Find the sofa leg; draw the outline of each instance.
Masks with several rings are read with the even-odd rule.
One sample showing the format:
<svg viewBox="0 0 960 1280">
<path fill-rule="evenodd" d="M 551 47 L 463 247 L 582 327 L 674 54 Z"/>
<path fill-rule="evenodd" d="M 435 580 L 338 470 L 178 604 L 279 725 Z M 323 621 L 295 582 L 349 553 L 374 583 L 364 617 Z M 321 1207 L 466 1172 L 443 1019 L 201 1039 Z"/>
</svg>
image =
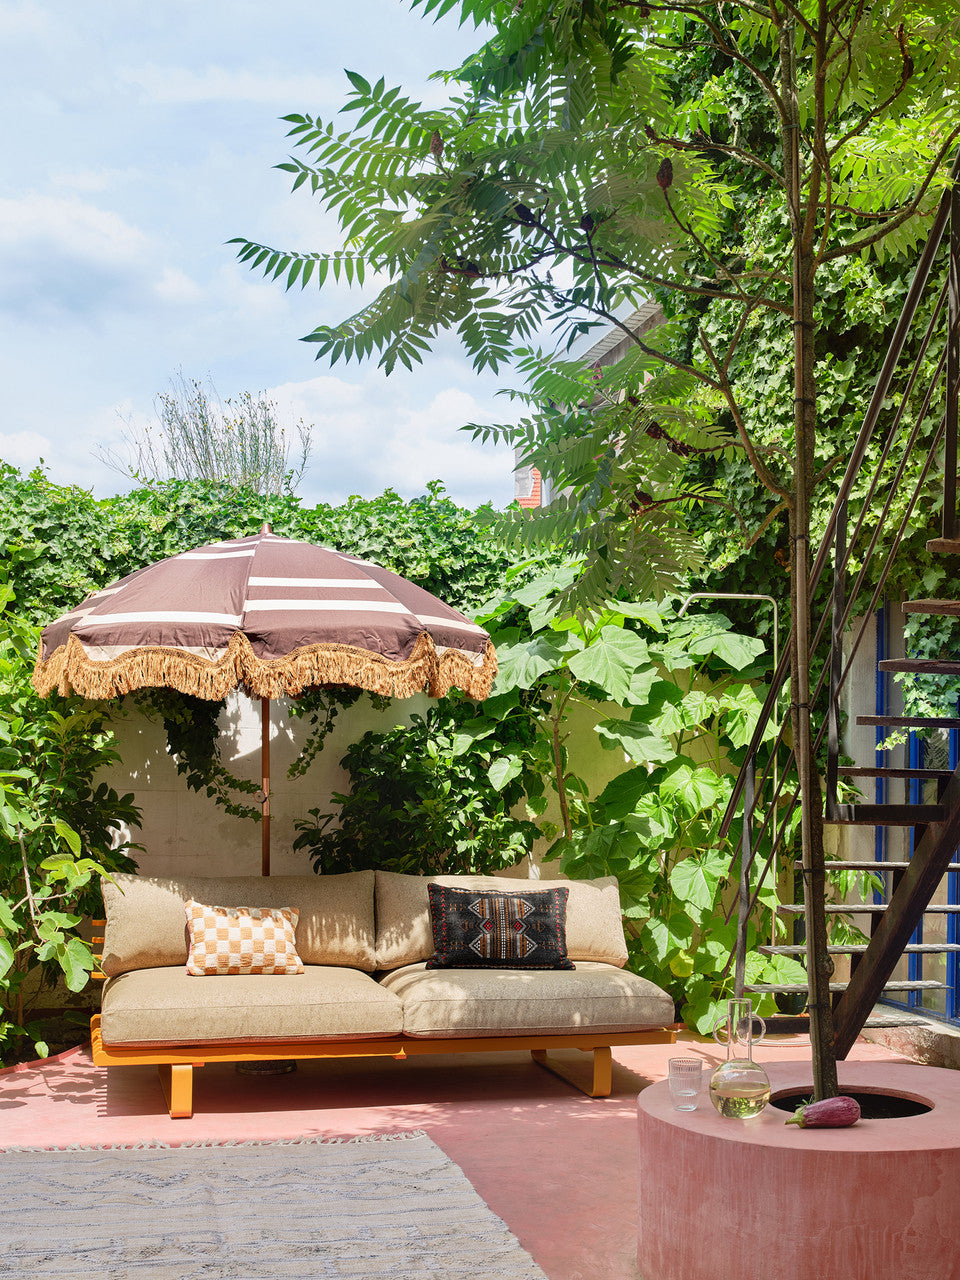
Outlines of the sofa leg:
<svg viewBox="0 0 960 1280">
<path fill-rule="evenodd" d="M 193 1068 L 192 1064 L 159 1064 L 158 1069 L 161 1085 L 171 1118 L 191 1118 L 193 1113 L 192 1098 L 192 1082 Z"/>
<path fill-rule="evenodd" d="M 578 1089 L 592 1097 L 607 1097 L 612 1091 L 612 1051 L 610 1046 L 598 1046 L 593 1049 L 593 1076 L 591 1086 L 588 1090 L 578 1081 L 575 1074 L 559 1063 L 549 1058 L 546 1051 L 538 1049 L 531 1050 L 531 1056 L 536 1063 L 561 1078 L 575 1085 Z"/>
</svg>

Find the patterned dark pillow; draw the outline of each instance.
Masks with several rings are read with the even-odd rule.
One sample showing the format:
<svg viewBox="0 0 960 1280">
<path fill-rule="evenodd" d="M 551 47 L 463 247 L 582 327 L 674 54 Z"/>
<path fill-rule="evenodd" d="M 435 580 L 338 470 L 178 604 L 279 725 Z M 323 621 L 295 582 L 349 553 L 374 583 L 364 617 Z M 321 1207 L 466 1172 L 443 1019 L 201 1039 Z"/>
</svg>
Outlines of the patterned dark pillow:
<svg viewBox="0 0 960 1280">
<path fill-rule="evenodd" d="M 427 968 L 443 968 L 574 969 L 566 954 L 565 922 L 568 888 L 558 888 L 527 892 L 482 891 L 429 884 L 428 889 L 435 953 L 427 962 Z"/>
</svg>

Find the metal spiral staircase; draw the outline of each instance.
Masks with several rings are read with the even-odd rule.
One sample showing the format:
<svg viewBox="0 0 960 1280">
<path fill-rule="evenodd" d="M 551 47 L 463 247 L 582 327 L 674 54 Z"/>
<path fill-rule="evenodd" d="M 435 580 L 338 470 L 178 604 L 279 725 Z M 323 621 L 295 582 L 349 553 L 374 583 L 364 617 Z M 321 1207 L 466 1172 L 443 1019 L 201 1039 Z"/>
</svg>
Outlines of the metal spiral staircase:
<svg viewBox="0 0 960 1280">
<path fill-rule="evenodd" d="M 841 725 L 845 703 L 850 724 L 875 728 L 878 738 L 892 732 L 960 729 L 960 718 L 859 713 L 850 703 L 854 671 L 904 537 L 919 520 L 927 521 L 934 491 L 943 490 L 942 536 L 927 543 L 928 551 L 956 566 L 957 599 L 907 601 L 903 612 L 960 618 L 960 552 L 960 523 L 957 512 L 957 445 L 960 386 L 960 188 L 955 186 L 942 200 L 898 322 L 811 573 L 811 596 L 825 605 L 812 615 L 812 655 L 821 665 L 812 704 L 824 710 L 814 721 L 818 759 L 826 746 L 824 817 L 826 828 L 901 829 L 902 856 L 886 858 L 883 834 L 877 834 L 875 856 L 827 859 L 826 869 L 879 876 L 883 888 L 862 902 L 829 902 L 827 916 L 851 916 L 869 941 L 830 943 L 829 954 L 849 964 L 849 980 L 831 983 L 835 1056 L 845 1058 L 881 996 L 942 989 L 938 979 L 894 976 L 904 956 L 928 959 L 960 952 L 960 940 L 919 941 L 923 922 L 938 914 L 960 917 L 960 905 L 938 900 L 945 875 L 960 873 L 960 769 L 891 765 L 889 752 L 879 751 L 871 764 L 841 764 Z M 738 945 L 731 960 L 737 993 L 755 991 L 802 997 L 808 988 L 794 984 L 751 984 L 746 977 L 747 930 L 763 886 L 770 881 L 793 883 L 791 853 L 799 786 L 794 785 L 788 720 L 777 723 L 775 713 L 788 676 L 786 654 L 776 670 L 721 828 L 725 836 L 736 823 L 743 831 L 733 877 L 739 881 L 739 893 L 729 912 L 738 916 Z M 960 676 L 960 630 L 955 659 L 881 658 L 879 673 Z M 762 953 L 803 958 L 806 948 L 802 940 L 777 941 L 777 929 Z M 849 802 L 840 792 L 873 784 L 877 802 Z M 785 900 L 777 911 L 791 937 L 790 919 L 803 914 L 803 905 Z M 905 491 L 908 462 L 915 474 L 917 456 L 926 456 L 911 493 Z M 902 355 L 909 347 L 912 360 L 901 371 Z M 906 793 L 897 803 L 887 799 L 896 789 Z M 952 169 L 954 182 L 960 177 L 960 156 Z M 934 338 L 947 336 L 939 355 Z M 952 926 L 947 939 L 960 937 Z"/>
</svg>

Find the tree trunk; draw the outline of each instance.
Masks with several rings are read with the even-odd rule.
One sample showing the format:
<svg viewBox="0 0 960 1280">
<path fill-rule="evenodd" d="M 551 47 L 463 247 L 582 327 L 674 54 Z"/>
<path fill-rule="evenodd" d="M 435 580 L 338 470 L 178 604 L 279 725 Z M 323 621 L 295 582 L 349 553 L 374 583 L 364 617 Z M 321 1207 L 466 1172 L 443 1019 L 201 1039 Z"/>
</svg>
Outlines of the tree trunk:
<svg viewBox="0 0 960 1280">
<path fill-rule="evenodd" d="M 810 497 L 815 468 L 815 447 L 817 414 L 815 368 L 815 284 L 816 262 L 814 246 L 818 189 L 817 160 L 811 157 L 807 205 L 802 205 L 799 116 L 793 23 L 781 29 L 780 57 L 784 104 L 788 113 L 784 135 L 784 158 L 792 220 L 795 425 L 794 490 L 790 514 L 793 631 L 791 645 L 791 717 L 795 757 L 799 774 L 801 811 L 801 857 L 803 872 L 810 1029 L 815 1099 L 836 1096 L 838 1090 L 830 985 L 833 966 L 827 947 L 822 803 L 811 729 L 810 616 Z"/>
</svg>

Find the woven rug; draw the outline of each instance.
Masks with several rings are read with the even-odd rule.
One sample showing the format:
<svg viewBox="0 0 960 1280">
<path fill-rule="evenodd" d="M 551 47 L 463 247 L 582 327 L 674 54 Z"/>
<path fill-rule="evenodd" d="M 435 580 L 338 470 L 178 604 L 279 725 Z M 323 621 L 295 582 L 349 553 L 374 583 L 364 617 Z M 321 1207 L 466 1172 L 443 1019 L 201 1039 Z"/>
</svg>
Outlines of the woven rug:
<svg viewBox="0 0 960 1280">
<path fill-rule="evenodd" d="M 542 1271 L 479 1196 L 460 1169 L 422 1132 L 360 1139 L 207 1145 L 78 1148 L 56 1151 L 10 1148 L 0 1151 L 0 1276 L 23 1280 L 301 1280 L 332 1277 L 365 1280 L 547 1280 Z"/>
</svg>

